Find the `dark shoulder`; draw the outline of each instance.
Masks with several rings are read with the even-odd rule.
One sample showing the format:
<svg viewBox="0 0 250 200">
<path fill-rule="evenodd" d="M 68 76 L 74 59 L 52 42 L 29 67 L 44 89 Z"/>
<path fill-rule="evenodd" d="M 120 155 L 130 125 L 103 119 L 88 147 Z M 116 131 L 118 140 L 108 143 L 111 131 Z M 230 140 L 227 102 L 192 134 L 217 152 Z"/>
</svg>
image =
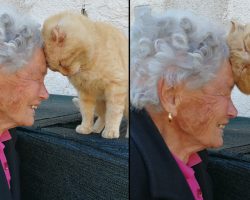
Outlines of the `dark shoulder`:
<svg viewBox="0 0 250 200">
<path fill-rule="evenodd" d="M 199 152 L 198 153 L 203 163 L 206 165 L 208 164 L 208 154 L 207 150 L 203 150 Z"/>
<path fill-rule="evenodd" d="M 149 199 L 150 194 L 149 193 L 149 185 L 148 176 L 145 165 L 143 159 L 134 142 L 133 139 L 130 138 L 130 199 L 133 200 L 138 200 L 142 199 L 145 200 Z"/>
</svg>

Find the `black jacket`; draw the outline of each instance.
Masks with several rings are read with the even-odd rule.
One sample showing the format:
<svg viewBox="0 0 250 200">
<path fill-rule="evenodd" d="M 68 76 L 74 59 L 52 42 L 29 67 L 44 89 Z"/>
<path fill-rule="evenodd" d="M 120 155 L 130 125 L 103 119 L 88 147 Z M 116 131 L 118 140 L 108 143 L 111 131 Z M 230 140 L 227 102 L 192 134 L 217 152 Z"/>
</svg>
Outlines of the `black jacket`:
<svg viewBox="0 0 250 200">
<path fill-rule="evenodd" d="M 130 177 L 130 200 L 164 200 L 194 200 L 193 195 L 186 181 L 175 160 L 169 150 L 155 125 L 145 110 L 139 111 L 131 111 L 130 114 Z M 213 198 L 211 180 L 206 170 L 206 150 L 198 153 L 203 161 L 201 163 L 193 167 L 196 178 L 202 190 L 204 200 L 212 200 Z"/>
<path fill-rule="evenodd" d="M 5 177 L 4 171 L 2 167 L 2 164 L 0 164 L 0 200 L 20 200 L 20 187 L 19 168 L 19 162 L 17 156 L 16 150 L 15 149 L 16 135 L 14 129 L 10 131 L 12 138 L 12 139 L 2 143 L 6 146 L 4 150 L 8 164 L 10 172 L 11 177 L 11 181 L 10 183 L 11 187 L 10 191 L 9 189 L 7 181 Z"/>
</svg>

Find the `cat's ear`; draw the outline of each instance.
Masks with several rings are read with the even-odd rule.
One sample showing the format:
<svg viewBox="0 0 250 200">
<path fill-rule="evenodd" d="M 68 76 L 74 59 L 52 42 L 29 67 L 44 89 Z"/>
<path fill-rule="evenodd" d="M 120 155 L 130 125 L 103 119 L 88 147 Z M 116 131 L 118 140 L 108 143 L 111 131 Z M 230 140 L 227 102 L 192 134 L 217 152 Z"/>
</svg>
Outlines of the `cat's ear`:
<svg viewBox="0 0 250 200">
<path fill-rule="evenodd" d="M 240 23 L 233 21 L 231 21 L 231 28 L 230 33 L 232 33 L 236 31 L 237 30 L 244 30 L 244 25 L 241 25 Z"/>
<path fill-rule="evenodd" d="M 66 35 L 66 33 L 62 30 L 61 30 L 59 26 L 54 27 L 51 31 L 51 37 L 52 41 L 57 42 L 55 43 L 61 44 L 65 41 Z"/>
</svg>

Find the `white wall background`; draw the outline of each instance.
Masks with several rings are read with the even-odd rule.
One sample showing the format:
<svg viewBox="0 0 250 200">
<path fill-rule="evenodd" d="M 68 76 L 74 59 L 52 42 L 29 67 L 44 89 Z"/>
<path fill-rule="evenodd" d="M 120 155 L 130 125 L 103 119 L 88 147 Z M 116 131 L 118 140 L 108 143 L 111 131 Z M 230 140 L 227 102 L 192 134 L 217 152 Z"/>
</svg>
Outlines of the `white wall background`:
<svg viewBox="0 0 250 200">
<path fill-rule="evenodd" d="M 0 0 L 0 4 L 5 3 L 12 4 L 30 14 L 34 18 L 42 25 L 44 20 L 49 16 L 57 13 L 64 10 L 71 10 L 80 13 L 83 5 L 85 2 L 85 7 L 87 11 L 89 18 L 96 20 L 109 22 L 120 29 L 128 36 L 128 0 Z M 49 71 L 45 79 L 45 83 L 48 90 L 50 94 L 76 95 L 76 91 L 67 79 L 67 78 L 56 72 Z"/>
<path fill-rule="evenodd" d="M 243 23 L 250 23 L 250 0 L 130 0 L 131 8 L 130 6 L 131 11 L 130 16 L 131 14 L 131 24 L 133 20 L 133 11 L 135 6 L 138 5 L 149 4 L 153 8 L 153 12 L 159 12 L 167 8 L 176 8 L 187 9 L 191 10 L 195 13 L 201 15 L 206 16 L 212 20 L 218 21 L 224 24 L 228 28 L 230 28 L 230 20 L 233 19 Z M 235 105 L 239 113 L 237 114 L 240 116 L 250 117 L 250 96 L 244 95 L 235 87 L 232 93 L 232 98 Z"/>
<path fill-rule="evenodd" d="M 63 10 L 72 10 L 79 13 L 85 1 L 87 11 L 90 18 L 96 20 L 107 21 L 113 24 L 122 30 L 126 34 L 128 34 L 128 0 L 53 0 L 0 0 L 0 3 L 8 3 L 13 4 L 30 14 L 33 17 L 42 24 L 47 17 Z M 250 0 L 173 0 L 130 0 L 131 8 L 131 18 L 133 21 L 133 9 L 135 5 L 148 4 L 152 5 L 155 11 L 161 10 L 167 7 L 188 9 L 192 10 L 196 13 L 206 16 L 213 20 L 221 21 L 223 24 L 227 25 L 230 19 L 235 19 L 243 23 L 250 22 Z M 58 73 L 49 71 L 46 77 L 45 82 L 50 94 L 76 95 L 76 92 L 67 79 Z M 250 96 L 243 95 L 237 88 L 234 88 L 232 96 L 233 100 L 239 112 L 239 116 L 245 116 L 250 117 Z"/>
</svg>

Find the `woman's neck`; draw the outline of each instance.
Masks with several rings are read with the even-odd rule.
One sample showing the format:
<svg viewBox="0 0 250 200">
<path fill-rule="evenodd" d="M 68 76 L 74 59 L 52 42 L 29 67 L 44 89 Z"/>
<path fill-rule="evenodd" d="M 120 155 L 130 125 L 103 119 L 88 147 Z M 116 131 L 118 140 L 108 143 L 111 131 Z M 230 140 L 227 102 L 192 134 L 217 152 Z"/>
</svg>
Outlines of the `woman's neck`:
<svg viewBox="0 0 250 200">
<path fill-rule="evenodd" d="M 15 126 L 16 125 L 12 122 L 10 122 L 11 120 L 6 119 L 6 117 L 5 115 L 4 117 L 0 111 L 0 137 L 2 133 L 7 130 L 11 128 L 14 128 Z"/>
<path fill-rule="evenodd" d="M 173 122 L 175 121 L 169 122 L 168 115 L 166 112 L 154 112 L 148 111 L 149 114 L 154 123 L 158 129 L 171 153 L 175 155 L 178 158 L 185 163 L 187 163 L 191 155 L 199 151 L 204 149 L 200 144 L 196 143 L 195 142 L 193 138 L 189 138 L 191 137 L 186 133 L 178 128 L 178 126 Z"/>
</svg>

